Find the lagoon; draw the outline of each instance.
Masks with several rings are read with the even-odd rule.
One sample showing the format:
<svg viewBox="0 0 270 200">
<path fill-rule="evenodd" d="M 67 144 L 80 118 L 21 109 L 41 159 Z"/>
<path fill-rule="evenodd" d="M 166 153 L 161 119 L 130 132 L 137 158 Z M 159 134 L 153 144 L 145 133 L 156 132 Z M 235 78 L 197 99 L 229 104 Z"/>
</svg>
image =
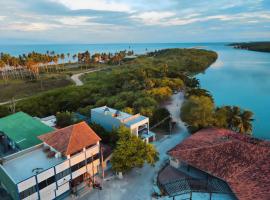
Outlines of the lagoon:
<svg viewBox="0 0 270 200">
<path fill-rule="evenodd" d="M 264 139 L 270 139 L 270 57 L 270 53 L 266 53 L 235 49 L 227 45 L 227 43 L 155 43 L 147 44 L 143 43 L 141 44 L 66 44 L 52 45 L 48 44 L 44 45 L 0 45 L 0 52 L 6 52 L 13 55 L 17 55 L 34 51 L 44 53 L 48 50 L 58 53 L 68 53 L 72 54 L 88 50 L 93 54 L 95 52 L 115 52 L 127 49 L 127 50 L 131 49 L 140 54 L 151 51 L 168 48 L 182 48 L 199 47 L 216 51 L 219 56 L 218 60 L 209 68 L 204 73 L 197 76 L 201 83 L 202 88 L 209 90 L 212 94 L 215 100 L 216 106 L 229 105 L 237 105 L 245 109 L 248 109 L 254 112 L 254 127 L 253 136 Z"/>
</svg>

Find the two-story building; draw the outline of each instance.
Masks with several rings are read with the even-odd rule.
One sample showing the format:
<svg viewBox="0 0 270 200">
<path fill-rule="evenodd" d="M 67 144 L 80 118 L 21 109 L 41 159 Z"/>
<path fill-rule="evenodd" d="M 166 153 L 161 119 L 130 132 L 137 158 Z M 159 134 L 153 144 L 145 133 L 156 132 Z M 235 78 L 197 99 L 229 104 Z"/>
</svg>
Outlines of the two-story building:
<svg viewBox="0 0 270 200">
<path fill-rule="evenodd" d="M 45 200 L 58 199 L 72 192 L 76 192 L 81 185 L 90 186 L 95 183 L 95 177 L 100 170 L 100 139 L 96 133 L 84 122 L 82 122 L 77 124 L 53 131 L 37 137 L 42 141 L 42 143 L 1 159 L 0 170 L 0 179 L 3 186 L 10 194 L 14 200 L 34 200 L 38 199 Z"/>
<path fill-rule="evenodd" d="M 101 107 L 97 108 L 91 109 L 91 122 L 94 123 L 101 125 L 104 129 L 108 131 L 112 131 L 114 128 L 118 128 L 122 125 L 123 125 L 129 129 L 131 133 L 142 139 L 147 142 L 153 142 L 155 139 L 155 133 L 149 131 L 149 118 L 141 115 L 139 114 L 133 115 L 105 106 Z"/>
</svg>

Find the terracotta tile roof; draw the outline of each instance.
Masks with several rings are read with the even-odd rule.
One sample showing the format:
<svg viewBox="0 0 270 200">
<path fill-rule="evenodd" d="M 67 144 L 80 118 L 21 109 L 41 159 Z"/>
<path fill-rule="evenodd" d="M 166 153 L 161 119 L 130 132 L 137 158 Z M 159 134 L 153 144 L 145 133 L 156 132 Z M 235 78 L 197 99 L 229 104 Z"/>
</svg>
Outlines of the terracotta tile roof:
<svg viewBox="0 0 270 200">
<path fill-rule="evenodd" d="M 41 140 L 58 151 L 65 155 L 69 155 L 77 152 L 81 150 L 85 147 L 95 144 L 102 139 L 84 122 L 80 123 L 76 124 L 51 132 L 50 133 L 39 136 L 40 141 Z"/>
<path fill-rule="evenodd" d="M 173 157 L 183 161 L 199 169 L 224 180 L 227 182 L 239 200 L 251 200 L 255 199 L 270 200 L 270 142 L 263 141 L 251 138 L 247 136 L 238 134 L 228 130 L 222 129 L 212 128 L 202 130 L 196 133 L 169 151 L 168 154 Z"/>
</svg>

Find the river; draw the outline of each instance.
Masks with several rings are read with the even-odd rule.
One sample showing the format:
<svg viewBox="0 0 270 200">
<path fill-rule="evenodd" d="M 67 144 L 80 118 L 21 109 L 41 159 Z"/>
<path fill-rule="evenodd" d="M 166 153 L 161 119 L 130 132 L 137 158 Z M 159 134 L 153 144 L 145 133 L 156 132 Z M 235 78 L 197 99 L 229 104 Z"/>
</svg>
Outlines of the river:
<svg viewBox="0 0 270 200">
<path fill-rule="evenodd" d="M 219 56 L 218 60 L 203 74 L 198 75 L 202 87 L 210 91 L 214 98 L 217 106 L 226 105 L 237 105 L 245 109 L 248 109 L 254 112 L 254 136 L 259 138 L 270 139 L 270 83 L 270 54 L 245 50 L 235 49 L 226 45 L 226 43 L 155 43 L 150 44 L 72 44 L 50 45 L 0 45 L 0 52 L 7 52 L 13 55 L 16 55 L 33 51 L 44 53 L 48 50 L 58 53 L 68 53 L 72 54 L 88 50 L 92 53 L 95 52 L 114 52 L 126 49 L 131 49 L 135 51 L 135 53 L 145 53 L 146 51 L 150 51 L 167 48 L 178 48 L 197 47 L 204 48 L 216 51 Z"/>
<path fill-rule="evenodd" d="M 217 52 L 219 56 L 218 60 L 211 67 L 207 69 L 205 73 L 197 76 L 199 78 L 202 88 L 205 88 L 211 92 L 215 100 L 216 105 L 220 106 L 223 105 L 238 105 L 243 108 L 251 110 L 255 114 L 254 118 L 255 120 L 253 124 L 254 125 L 253 136 L 264 139 L 270 139 L 270 84 L 270 53 L 264 53 L 237 49 L 219 44 L 213 44 L 206 47 Z"/>
</svg>

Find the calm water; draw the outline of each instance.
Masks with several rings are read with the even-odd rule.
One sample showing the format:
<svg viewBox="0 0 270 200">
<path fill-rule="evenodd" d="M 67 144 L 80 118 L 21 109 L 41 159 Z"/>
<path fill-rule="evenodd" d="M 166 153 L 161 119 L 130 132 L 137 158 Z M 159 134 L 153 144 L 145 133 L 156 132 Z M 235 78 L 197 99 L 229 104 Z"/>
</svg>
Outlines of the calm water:
<svg viewBox="0 0 270 200">
<path fill-rule="evenodd" d="M 17 55 L 34 51 L 44 53 L 48 50 L 58 53 L 68 53 L 72 54 L 88 50 L 92 53 L 97 52 L 116 52 L 122 50 L 132 49 L 137 53 L 145 53 L 146 51 L 150 51 L 167 48 L 171 48 L 198 47 L 198 46 L 218 52 L 219 58 L 216 63 L 211 66 L 205 73 L 198 76 L 201 82 L 202 87 L 210 91 L 213 95 L 218 106 L 225 105 L 238 105 L 245 109 L 249 109 L 255 113 L 254 134 L 256 137 L 270 139 L 270 84 L 270 53 L 264 53 L 241 50 L 236 50 L 227 46 L 223 43 L 183 43 L 177 44 L 165 43 L 163 44 L 103 44 L 81 45 L 13 45 L 7 46 L 9 45 L 0 46 L 0 52 L 7 52 L 13 55 Z"/>
</svg>

